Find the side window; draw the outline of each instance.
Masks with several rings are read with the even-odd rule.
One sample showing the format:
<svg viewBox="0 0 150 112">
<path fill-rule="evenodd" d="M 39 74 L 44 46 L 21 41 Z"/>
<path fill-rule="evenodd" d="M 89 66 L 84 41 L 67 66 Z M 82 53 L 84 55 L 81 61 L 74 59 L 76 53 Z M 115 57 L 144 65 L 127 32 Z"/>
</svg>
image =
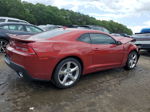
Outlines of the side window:
<svg viewBox="0 0 150 112">
<path fill-rule="evenodd" d="M 7 25 L 3 25 L 5 26 L 1 26 L 2 29 L 9 30 L 9 26 Z"/>
<path fill-rule="evenodd" d="M 17 31 L 18 29 L 16 25 L 9 25 L 9 30 Z"/>
<path fill-rule="evenodd" d="M 115 40 L 113 39 L 109 36 L 108 35 L 95 33 L 96 34 L 92 33 L 94 34 L 90 34 L 91 40 L 93 45 L 94 44 L 115 44 Z"/>
<path fill-rule="evenodd" d="M 24 31 L 24 26 L 22 25 L 15 25 L 11 24 L 13 25 L 4 25 L 0 27 L 1 28 L 6 30 L 19 31 Z"/>
<path fill-rule="evenodd" d="M 82 35 L 77 39 L 80 41 L 87 43 L 91 43 L 90 35 L 88 34 L 84 34 Z"/>
<path fill-rule="evenodd" d="M 18 29 L 18 31 L 25 31 L 24 28 L 24 26 L 22 25 L 17 25 Z"/>
<path fill-rule="evenodd" d="M 18 20 L 14 20 L 8 19 L 8 22 L 20 22 Z"/>
<path fill-rule="evenodd" d="M 5 19 L 0 19 L 0 22 L 5 22 Z"/>
<path fill-rule="evenodd" d="M 33 26 L 26 26 L 27 33 L 28 32 L 39 33 L 43 31 L 41 30 L 40 29 Z"/>
</svg>

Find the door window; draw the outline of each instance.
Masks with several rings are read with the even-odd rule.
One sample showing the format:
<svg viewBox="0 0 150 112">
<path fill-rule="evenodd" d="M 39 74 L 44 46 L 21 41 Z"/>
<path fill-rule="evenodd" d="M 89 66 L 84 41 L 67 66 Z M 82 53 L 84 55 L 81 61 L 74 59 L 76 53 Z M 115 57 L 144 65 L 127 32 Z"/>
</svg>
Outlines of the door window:
<svg viewBox="0 0 150 112">
<path fill-rule="evenodd" d="M 9 26 L 7 25 L 3 25 L 5 26 L 1 26 L 2 29 L 9 30 Z"/>
<path fill-rule="evenodd" d="M 20 22 L 18 20 L 14 20 L 8 19 L 8 22 Z"/>
<path fill-rule="evenodd" d="M 1 27 L 3 29 L 15 31 L 24 31 L 24 26 L 22 25 L 16 25 L 10 24 L 12 25 L 5 25 Z"/>
<path fill-rule="evenodd" d="M 38 33 L 39 33 L 43 31 L 41 30 L 40 29 L 33 26 L 26 26 L 26 28 L 27 32 Z"/>
<path fill-rule="evenodd" d="M 115 44 L 116 43 L 114 39 L 111 39 L 113 38 L 109 36 L 104 34 L 94 33 L 96 34 L 92 33 L 94 34 L 90 34 L 91 40 L 93 45 L 94 44 Z"/>
<path fill-rule="evenodd" d="M 17 29 L 18 29 L 16 25 L 9 25 L 9 30 L 17 31 Z"/>
<path fill-rule="evenodd" d="M 5 22 L 5 19 L 0 19 L 0 22 Z"/>
</svg>

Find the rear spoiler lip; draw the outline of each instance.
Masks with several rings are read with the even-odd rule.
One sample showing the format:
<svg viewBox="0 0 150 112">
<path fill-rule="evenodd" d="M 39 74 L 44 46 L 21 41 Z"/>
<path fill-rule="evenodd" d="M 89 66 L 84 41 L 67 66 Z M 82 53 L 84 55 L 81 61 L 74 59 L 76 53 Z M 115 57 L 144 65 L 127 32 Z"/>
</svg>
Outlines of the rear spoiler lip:
<svg viewBox="0 0 150 112">
<path fill-rule="evenodd" d="M 9 34 L 10 40 L 19 41 L 19 42 L 30 43 L 35 42 L 35 40 L 30 40 L 18 38 L 17 39 L 18 35 Z M 25 36 L 27 36 L 26 34 Z M 22 36 L 23 36 L 23 35 L 22 34 Z"/>
<path fill-rule="evenodd" d="M 22 42 L 27 43 L 31 43 L 36 41 L 33 40 L 29 40 L 17 38 L 11 38 L 11 40 Z"/>
</svg>

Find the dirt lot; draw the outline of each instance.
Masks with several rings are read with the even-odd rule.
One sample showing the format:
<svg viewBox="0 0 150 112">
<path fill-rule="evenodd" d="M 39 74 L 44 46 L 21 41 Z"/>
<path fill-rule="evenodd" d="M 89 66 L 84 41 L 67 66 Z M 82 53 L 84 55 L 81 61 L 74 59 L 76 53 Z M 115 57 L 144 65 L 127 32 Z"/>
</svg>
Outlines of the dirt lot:
<svg viewBox="0 0 150 112">
<path fill-rule="evenodd" d="M 90 74 L 81 78 L 80 82 L 75 86 L 69 89 L 61 90 L 54 88 L 50 83 L 36 82 L 29 82 L 22 79 L 18 78 L 15 72 L 5 65 L 3 59 L 3 55 L 0 55 L 0 112 L 64 112 L 121 112 L 150 112 L 150 54 L 145 52 L 141 52 L 142 55 L 139 61 L 137 68 L 131 71 L 127 71 L 121 68 L 117 69 L 109 70 Z"/>
</svg>

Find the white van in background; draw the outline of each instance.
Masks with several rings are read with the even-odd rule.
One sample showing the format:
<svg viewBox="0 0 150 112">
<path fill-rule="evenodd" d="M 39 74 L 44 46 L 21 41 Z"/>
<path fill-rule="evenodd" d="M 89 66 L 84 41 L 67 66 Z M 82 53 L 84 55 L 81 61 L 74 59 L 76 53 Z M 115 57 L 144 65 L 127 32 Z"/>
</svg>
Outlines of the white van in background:
<svg viewBox="0 0 150 112">
<path fill-rule="evenodd" d="M 0 23 L 3 22 L 16 22 L 25 23 L 29 24 L 30 23 L 24 20 L 21 20 L 16 18 L 6 17 L 0 17 Z"/>
</svg>

